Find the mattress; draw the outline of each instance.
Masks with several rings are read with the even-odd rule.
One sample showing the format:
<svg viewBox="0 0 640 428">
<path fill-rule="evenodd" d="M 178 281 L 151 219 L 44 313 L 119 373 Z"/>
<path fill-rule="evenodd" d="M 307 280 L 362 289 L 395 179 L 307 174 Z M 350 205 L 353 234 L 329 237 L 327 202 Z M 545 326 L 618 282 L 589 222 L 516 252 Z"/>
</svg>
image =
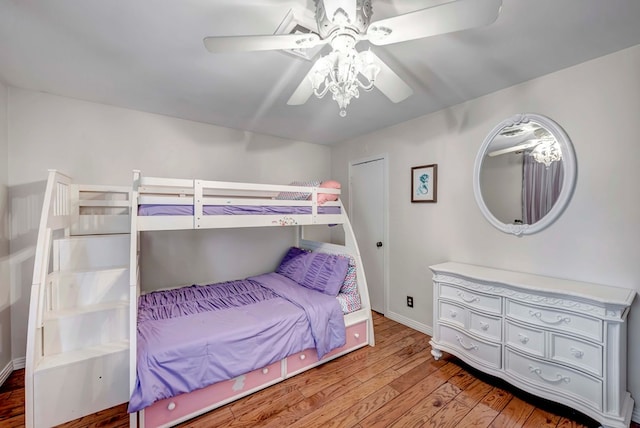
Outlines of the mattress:
<svg viewBox="0 0 640 428">
<path fill-rule="evenodd" d="M 346 342 L 343 312 L 336 298 L 308 289 L 277 273 L 270 273 L 242 280 L 208 285 L 198 285 L 142 295 L 139 301 L 137 355 L 137 381 L 129 403 L 129 412 L 135 412 L 161 399 L 192 391 L 217 382 L 233 378 L 275 362 L 304 349 L 315 348 L 319 358 Z"/>
<path fill-rule="evenodd" d="M 251 215 L 312 214 L 312 206 L 268 206 L 246 205 L 205 205 L 203 209 L 204 215 Z M 151 204 L 140 204 L 138 210 L 138 215 L 143 216 L 178 216 L 182 215 L 191 216 L 195 215 L 193 205 L 173 205 Z M 318 206 L 317 210 L 318 214 L 340 214 L 340 206 Z"/>
</svg>

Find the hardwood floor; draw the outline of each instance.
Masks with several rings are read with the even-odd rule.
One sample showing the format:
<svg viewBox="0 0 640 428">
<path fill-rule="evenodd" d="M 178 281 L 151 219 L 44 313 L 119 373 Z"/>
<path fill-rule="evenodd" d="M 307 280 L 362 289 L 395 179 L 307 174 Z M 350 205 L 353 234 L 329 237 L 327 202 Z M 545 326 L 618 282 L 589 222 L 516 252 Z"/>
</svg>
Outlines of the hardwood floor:
<svg viewBox="0 0 640 428">
<path fill-rule="evenodd" d="M 551 428 L 589 428 L 599 426 L 595 422 L 565 407 L 537 399 L 512 388 L 500 381 L 477 372 L 448 355 L 438 362 L 432 359 L 428 342 L 430 337 L 374 313 L 376 347 L 366 347 L 180 425 L 193 428 L 218 427 L 346 427 L 361 428 L 384 427 L 436 427 Z M 24 369 L 14 372 L 0 389 L 0 427 L 24 427 Z M 121 405 L 62 425 L 66 428 L 109 427 L 128 427 L 127 405 Z M 640 428 L 639 424 L 631 424 L 635 428 Z"/>
</svg>

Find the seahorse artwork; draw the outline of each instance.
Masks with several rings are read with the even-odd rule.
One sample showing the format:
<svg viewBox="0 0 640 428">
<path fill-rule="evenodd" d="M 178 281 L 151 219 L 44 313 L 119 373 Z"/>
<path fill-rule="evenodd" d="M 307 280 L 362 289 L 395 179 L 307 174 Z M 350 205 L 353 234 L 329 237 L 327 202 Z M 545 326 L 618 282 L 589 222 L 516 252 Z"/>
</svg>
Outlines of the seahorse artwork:
<svg viewBox="0 0 640 428">
<path fill-rule="evenodd" d="M 419 177 L 419 179 L 421 183 L 418 187 L 416 191 L 418 195 L 425 195 L 429 193 L 428 183 L 429 181 L 429 174 L 425 173 Z"/>
</svg>

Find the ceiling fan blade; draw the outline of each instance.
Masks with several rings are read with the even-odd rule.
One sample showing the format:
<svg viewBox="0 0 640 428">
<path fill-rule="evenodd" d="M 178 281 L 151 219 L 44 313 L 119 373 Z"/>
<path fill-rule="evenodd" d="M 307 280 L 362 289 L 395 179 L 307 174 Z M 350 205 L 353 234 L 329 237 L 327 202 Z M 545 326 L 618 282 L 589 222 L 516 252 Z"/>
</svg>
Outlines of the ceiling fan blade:
<svg viewBox="0 0 640 428">
<path fill-rule="evenodd" d="M 510 147 L 492 151 L 488 153 L 488 157 L 493 157 L 509 153 L 521 151 L 534 147 L 540 143 L 538 140 L 528 140 L 530 141 Z"/>
<path fill-rule="evenodd" d="M 301 105 L 305 103 L 310 97 L 313 93 L 313 89 L 310 78 L 308 73 L 291 96 L 287 102 L 288 105 Z"/>
<path fill-rule="evenodd" d="M 252 36 L 217 36 L 205 37 L 203 40 L 206 49 L 213 53 L 276 50 L 302 49 L 311 48 L 325 42 L 317 34 L 311 33 L 303 34 L 264 35 Z"/>
<path fill-rule="evenodd" d="M 360 52 L 361 57 L 367 62 L 375 64 L 379 67 L 379 71 L 374 81 L 374 86 L 380 90 L 385 96 L 395 103 L 401 102 L 413 94 L 412 88 L 408 85 L 385 63 L 376 55 L 371 50 Z"/>
<path fill-rule="evenodd" d="M 385 19 L 371 23 L 367 31 L 367 38 L 373 45 L 384 45 L 438 35 L 490 24 L 497 19 L 503 0 L 456 0 L 448 3 Z"/>
</svg>

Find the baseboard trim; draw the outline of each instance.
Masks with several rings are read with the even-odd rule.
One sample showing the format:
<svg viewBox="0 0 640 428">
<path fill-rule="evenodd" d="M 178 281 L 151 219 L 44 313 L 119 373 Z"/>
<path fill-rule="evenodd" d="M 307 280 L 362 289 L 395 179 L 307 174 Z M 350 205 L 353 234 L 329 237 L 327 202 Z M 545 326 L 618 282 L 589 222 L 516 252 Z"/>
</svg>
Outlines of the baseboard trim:
<svg viewBox="0 0 640 428">
<path fill-rule="evenodd" d="M 8 363 L 0 372 L 0 385 L 1 387 L 4 383 L 12 373 L 12 372 L 16 370 L 25 368 L 26 364 L 26 357 L 22 357 L 13 360 Z"/>
<path fill-rule="evenodd" d="M 399 314 L 393 312 L 389 312 L 383 315 L 392 320 L 400 323 L 415 330 L 419 331 L 430 336 L 432 336 L 433 331 L 432 327 L 425 324 L 421 323 Z"/>
<path fill-rule="evenodd" d="M 26 367 L 26 357 L 22 357 L 13 360 L 13 370 L 15 370 L 22 369 Z"/>
<path fill-rule="evenodd" d="M 4 383 L 8 378 L 14 370 L 12 361 L 10 361 L 0 372 L 0 386 L 4 384 Z"/>
<path fill-rule="evenodd" d="M 631 420 L 636 423 L 640 423 L 640 407 L 636 406 L 634 406 L 634 409 L 632 413 Z"/>
</svg>

